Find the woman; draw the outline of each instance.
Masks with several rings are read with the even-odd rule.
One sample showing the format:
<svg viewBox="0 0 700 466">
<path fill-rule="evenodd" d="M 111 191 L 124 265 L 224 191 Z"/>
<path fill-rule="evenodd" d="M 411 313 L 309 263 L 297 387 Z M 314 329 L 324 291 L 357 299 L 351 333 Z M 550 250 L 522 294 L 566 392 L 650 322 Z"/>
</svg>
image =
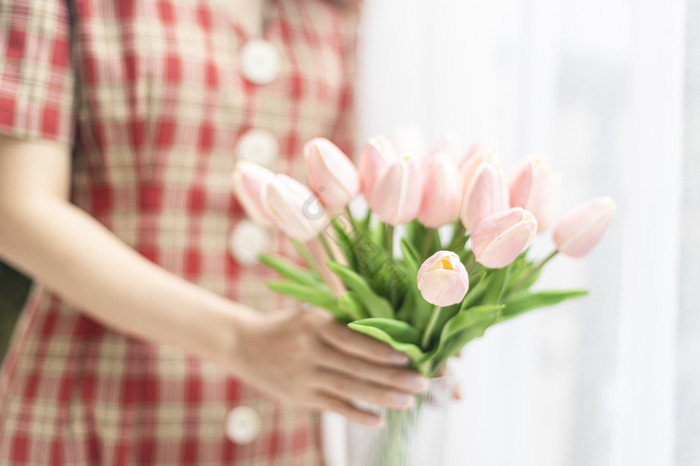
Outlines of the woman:
<svg viewBox="0 0 700 466">
<path fill-rule="evenodd" d="M 321 465 L 317 409 L 333 410 L 356 422 L 375 426 L 380 419 L 351 405 L 357 399 L 384 406 L 405 407 L 426 382 L 403 366 L 405 357 L 382 344 L 346 329 L 320 311 L 300 309 L 264 290 L 267 275 L 254 256 L 263 250 L 290 254 L 284 238 L 246 218 L 232 196 L 230 175 L 237 158 L 251 159 L 299 178 L 301 145 L 312 136 L 329 136 L 351 154 L 353 78 L 357 14 L 321 0 L 242 1 L 191 0 L 6 0 L 0 4 L 0 166 L 0 256 L 37 279 L 0 374 L 0 464 Z"/>
</svg>

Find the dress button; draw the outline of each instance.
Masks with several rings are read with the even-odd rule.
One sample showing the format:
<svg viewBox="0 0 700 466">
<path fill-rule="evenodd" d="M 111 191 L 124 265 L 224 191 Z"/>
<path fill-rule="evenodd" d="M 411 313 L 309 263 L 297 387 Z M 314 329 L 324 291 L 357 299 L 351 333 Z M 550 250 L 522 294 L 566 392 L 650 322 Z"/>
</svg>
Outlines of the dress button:
<svg viewBox="0 0 700 466">
<path fill-rule="evenodd" d="M 268 131 L 260 129 L 251 129 L 242 136 L 237 147 L 237 154 L 239 159 L 250 161 L 266 167 L 272 167 L 276 161 L 279 153 L 279 145 L 276 137 Z"/>
<path fill-rule="evenodd" d="M 281 66 L 281 59 L 278 51 L 271 43 L 261 39 L 251 39 L 242 48 L 240 57 L 241 63 L 241 69 L 243 74 L 247 80 L 255 84 L 263 85 L 271 82 L 278 76 Z"/>
<path fill-rule="evenodd" d="M 259 437 L 262 431 L 262 420 L 257 411 L 250 407 L 246 406 L 238 406 L 228 413 L 226 421 L 226 435 L 232 441 L 238 444 L 246 444 L 250 443 Z"/>
<path fill-rule="evenodd" d="M 245 219 L 238 222 L 231 233 L 229 240 L 229 244 L 230 252 L 235 260 L 240 264 L 246 266 L 251 266 L 257 264 L 258 260 L 258 254 L 268 251 L 270 247 L 271 238 L 267 229 L 249 220 Z"/>
</svg>

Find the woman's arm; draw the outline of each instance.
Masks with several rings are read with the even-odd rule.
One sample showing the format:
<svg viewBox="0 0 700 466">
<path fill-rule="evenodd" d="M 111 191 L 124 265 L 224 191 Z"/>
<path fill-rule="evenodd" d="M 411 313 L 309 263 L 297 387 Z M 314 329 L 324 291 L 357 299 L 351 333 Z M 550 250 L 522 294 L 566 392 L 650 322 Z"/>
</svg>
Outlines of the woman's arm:
<svg viewBox="0 0 700 466">
<path fill-rule="evenodd" d="M 412 372 L 395 366 L 406 359 L 386 345 L 351 331 L 321 312 L 287 312 L 264 318 L 254 311 L 192 284 L 148 261 L 126 245 L 94 219 L 68 201 L 70 170 L 70 152 L 68 147 L 48 141 L 21 141 L 0 135 L 0 255 L 107 326 L 153 342 L 175 345 L 193 354 L 222 364 L 232 372 L 276 396 L 311 407 L 335 411 L 359 422 L 374 423 L 376 418 L 352 407 L 350 400 L 359 399 L 386 406 L 399 407 L 408 403 L 406 393 L 421 390 L 425 383 Z"/>
<path fill-rule="evenodd" d="M 58 291 L 67 301 L 77 305 L 93 318 L 112 328 L 155 342 L 175 345 L 202 357 L 218 361 L 235 346 L 235 319 L 245 317 L 247 310 L 168 272 L 145 259 L 123 243 L 98 222 L 68 201 L 70 170 L 69 149 L 57 143 L 38 141 L 20 141 L 0 135 L 0 255 L 49 288 Z"/>
</svg>

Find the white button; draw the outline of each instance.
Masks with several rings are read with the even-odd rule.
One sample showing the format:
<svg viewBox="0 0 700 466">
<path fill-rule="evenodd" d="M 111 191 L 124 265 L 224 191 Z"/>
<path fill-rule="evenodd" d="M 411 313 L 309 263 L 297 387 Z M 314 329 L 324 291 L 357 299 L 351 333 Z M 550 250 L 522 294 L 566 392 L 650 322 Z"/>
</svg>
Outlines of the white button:
<svg viewBox="0 0 700 466">
<path fill-rule="evenodd" d="M 245 219 L 238 222 L 231 234 L 229 240 L 229 245 L 230 251 L 236 261 L 240 264 L 246 266 L 251 266 L 258 263 L 258 254 L 268 251 L 270 247 L 271 238 L 267 229 L 249 220 Z"/>
<path fill-rule="evenodd" d="M 270 43 L 261 39 L 251 39 L 243 46 L 240 57 L 241 63 L 241 69 L 246 79 L 255 84 L 263 85 L 271 82 L 278 76 L 281 66 L 281 60 L 278 50 Z"/>
<path fill-rule="evenodd" d="M 228 413 L 226 421 L 226 433 L 228 438 L 232 441 L 238 444 L 248 444 L 258 438 L 262 430 L 262 420 L 257 411 L 250 407 L 246 406 L 238 406 Z"/>
<path fill-rule="evenodd" d="M 279 144 L 277 139 L 273 134 L 268 131 L 260 129 L 251 129 L 242 136 L 238 144 L 237 149 L 238 158 L 250 161 L 268 167 L 272 167 L 278 158 L 279 150 Z"/>
</svg>

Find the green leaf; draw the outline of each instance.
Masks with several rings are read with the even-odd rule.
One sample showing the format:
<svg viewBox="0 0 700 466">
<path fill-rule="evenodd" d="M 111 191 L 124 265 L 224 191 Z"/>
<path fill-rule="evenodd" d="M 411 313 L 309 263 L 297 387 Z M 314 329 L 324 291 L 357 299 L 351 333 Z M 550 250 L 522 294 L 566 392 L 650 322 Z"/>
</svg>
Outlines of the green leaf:
<svg viewBox="0 0 700 466">
<path fill-rule="evenodd" d="M 285 280 L 286 281 L 271 281 L 266 283 L 269 289 L 275 292 L 292 298 L 296 300 L 329 310 L 336 318 L 342 321 L 349 321 L 349 316 L 338 306 L 338 299 L 328 291 L 315 287 Z"/>
<path fill-rule="evenodd" d="M 564 301 L 584 296 L 589 292 L 585 290 L 551 290 L 532 293 L 527 291 L 521 292 L 516 294 L 506 302 L 506 306 L 498 321 L 501 322 L 515 317 L 533 309 L 555 305 Z"/>
<path fill-rule="evenodd" d="M 461 311 L 445 324 L 440 335 L 440 343 L 445 342 L 460 332 L 473 327 L 482 325 L 484 321 L 489 321 L 493 322 L 498 315 L 506 306 L 502 304 L 500 305 L 485 305 L 472 307 L 465 310 Z"/>
<path fill-rule="evenodd" d="M 329 261 L 328 266 L 343 282 L 348 289 L 355 292 L 355 296 L 372 317 L 376 317 L 393 318 L 394 315 L 393 308 L 389 301 L 374 292 L 365 279 L 348 267 L 333 261 Z"/>
<path fill-rule="evenodd" d="M 398 351 L 402 352 L 408 356 L 416 368 L 423 360 L 426 354 L 419 348 L 420 334 L 411 326 L 408 323 L 392 319 L 376 318 L 370 318 L 349 323 L 348 327 L 358 332 L 366 335 L 388 344 Z"/>
<path fill-rule="evenodd" d="M 507 298 L 521 291 L 529 289 L 534 284 L 541 274 L 542 268 L 538 268 L 535 263 L 526 259 L 526 255 L 527 251 L 525 251 L 515 260 L 511 266 L 511 273 L 506 295 Z"/>
<path fill-rule="evenodd" d="M 429 354 L 426 363 L 426 370 L 432 375 L 436 371 L 441 368 L 448 359 L 455 354 L 470 341 L 483 335 L 486 329 L 491 325 L 495 323 L 500 313 L 504 309 L 504 305 L 485 305 L 470 308 L 462 311 L 446 323 L 442 330 L 438 344 Z"/>
<path fill-rule="evenodd" d="M 323 286 L 323 284 L 318 277 L 313 271 L 306 269 L 302 269 L 290 260 L 281 256 L 276 256 L 268 254 L 261 254 L 259 257 L 261 262 L 284 277 L 295 282 L 312 286 Z"/>
<path fill-rule="evenodd" d="M 462 262 L 470 275 L 478 272 L 484 270 L 489 270 L 477 262 L 474 254 L 472 249 L 464 249 L 460 251 L 459 250 L 458 254 Z"/>
<path fill-rule="evenodd" d="M 350 233 L 347 232 L 346 226 L 341 223 L 335 218 L 332 223 L 335 231 L 335 240 L 343 253 L 348 263 L 353 269 L 357 269 L 357 264 L 355 254 L 355 243 Z"/>
<path fill-rule="evenodd" d="M 349 316 L 349 321 L 361 320 L 367 318 L 368 314 L 357 295 L 354 291 L 346 291 L 338 300 L 339 307 L 345 314 Z"/>
<path fill-rule="evenodd" d="M 413 247 L 406 237 L 402 237 L 400 241 L 400 245 L 404 259 L 407 264 L 411 269 L 416 274 L 422 264 L 418 251 Z"/>
<path fill-rule="evenodd" d="M 470 275 L 470 288 L 462 302 L 460 310 L 465 310 L 479 302 L 480 299 L 488 288 L 489 284 L 488 276 L 485 270 L 474 274 Z"/>
<path fill-rule="evenodd" d="M 409 289 L 405 296 L 403 301 L 396 313 L 396 319 L 407 322 L 415 323 L 413 320 L 413 313 L 416 307 L 417 302 L 418 302 L 416 294 L 413 289 Z"/>
<path fill-rule="evenodd" d="M 489 283 L 482 299 L 482 304 L 499 304 L 504 296 L 509 281 L 510 271 L 510 266 L 499 269 L 492 269 L 486 276 L 489 281 Z"/>
</svg>

